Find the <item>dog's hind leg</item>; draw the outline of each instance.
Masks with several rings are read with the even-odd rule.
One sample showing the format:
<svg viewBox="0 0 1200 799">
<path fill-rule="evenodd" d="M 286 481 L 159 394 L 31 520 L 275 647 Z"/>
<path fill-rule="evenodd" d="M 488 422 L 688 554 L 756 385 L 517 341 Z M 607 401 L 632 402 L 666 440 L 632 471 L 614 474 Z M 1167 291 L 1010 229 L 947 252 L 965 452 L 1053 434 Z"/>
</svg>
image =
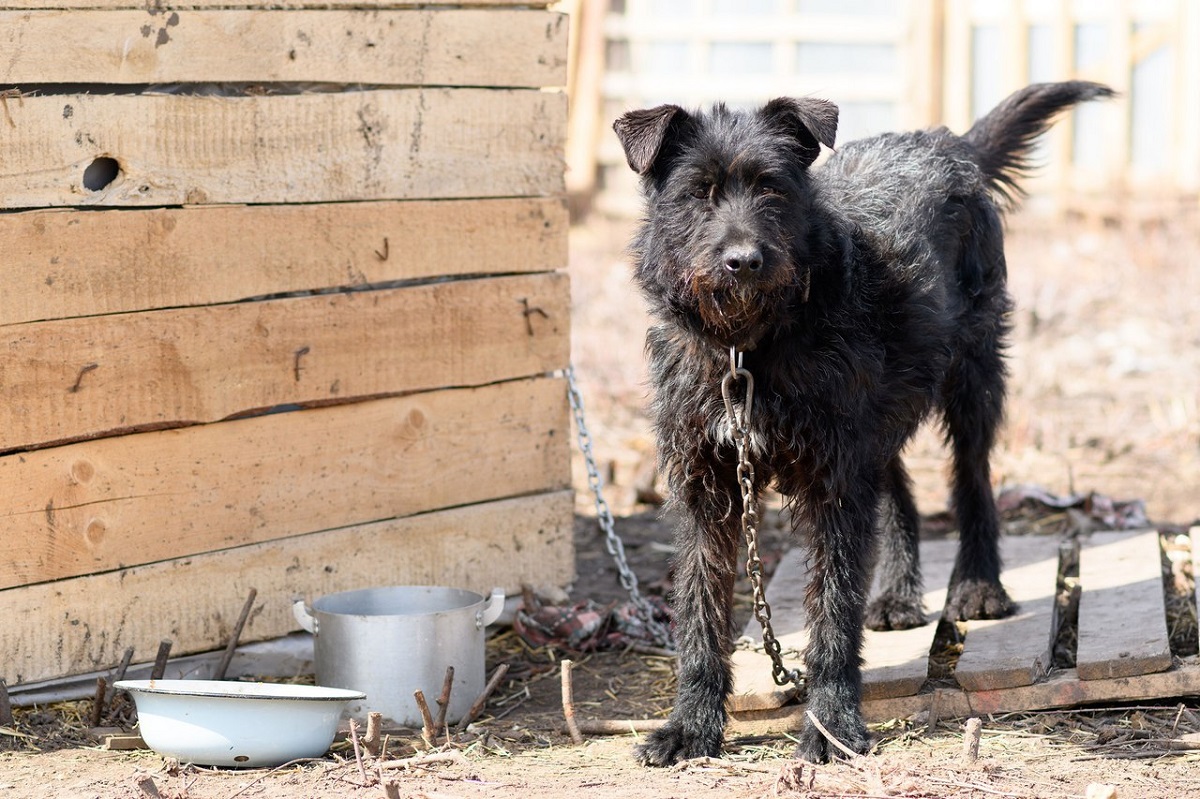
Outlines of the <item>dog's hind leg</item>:
<svg viewBox="0 0 1200 799">
<path fill-rule="evenodd" d="M 1002 287 L 993 286 L 990 296 L 980 297 L 971 337 L 951 367 L 943 387 L 943 408 L 947 435 L 952 451 L 952 500 L 960 531 L 960 545 L 952 575 L 945 616 L 951 620 L 1003 617 L 1011 613 L 1015 606 L 1000 583 L 999 519 L 990 481 L 989 457 L 1002 416 L 1005 370 L 1000 351 L 1006 328 L 1004 317 L 1010 303 Z"/>
<path fill-rule="evenodd" d="M 727 718 L 725 702 L 732 689 L 733 604 L 742 504 L 732 460 L 723 460 L 716 454 L 688 468 L 673 469 L 671 508 L 680 516 L 675 536 L 673 605 L 678 656 L 678 696 L 667 723 L 634 750 L 637 758 L 645 765 L 665 766 L 696 757 L 719 756 Z"/>
<path fill-rule="evenodd" d="M 922 584 L 919 559 L 919 513 L 912 495 L 911 482 L 900 455 L 895 455 L 885 471 L 879 518 L 879 550 L 875 573 L 879 576 L 880 594 L 867 608 L 865 626 L 877 630 L 906 629 L 923 625 L 926 621 L 922 603 Z"/>
</svg>

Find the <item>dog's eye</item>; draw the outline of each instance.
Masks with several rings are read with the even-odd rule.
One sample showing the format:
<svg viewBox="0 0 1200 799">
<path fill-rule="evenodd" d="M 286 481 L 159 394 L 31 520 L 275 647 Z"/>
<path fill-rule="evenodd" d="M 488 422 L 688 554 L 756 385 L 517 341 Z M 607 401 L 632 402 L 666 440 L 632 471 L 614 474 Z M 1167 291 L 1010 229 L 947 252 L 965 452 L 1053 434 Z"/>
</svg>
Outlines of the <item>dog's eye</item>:
<svg viewBox="0 0 1200 799">
<path fill-rule="evenodd" d="M 692 192 L 692 197 L 699 200 L 708 200 L 710 203 L 715 202 L 717 188 L 715 183 L 710 183 L 706 182 L 698 185 Z"/>
<path fill-rule="evenodd" d="M 781 198 L 785 196 L 783 191 L 773 186 L 764 184 L 758 186 L 760 195 L 768 199 Z"/>
</svg>

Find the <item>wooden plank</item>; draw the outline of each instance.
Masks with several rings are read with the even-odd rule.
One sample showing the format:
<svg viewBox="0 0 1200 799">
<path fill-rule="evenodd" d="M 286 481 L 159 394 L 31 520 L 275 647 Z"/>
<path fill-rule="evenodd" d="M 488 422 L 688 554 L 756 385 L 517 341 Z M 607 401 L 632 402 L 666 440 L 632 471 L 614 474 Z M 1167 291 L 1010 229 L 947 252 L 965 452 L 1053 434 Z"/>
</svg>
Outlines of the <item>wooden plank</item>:
<svg viewBox="0 0 1200 799">
<path fill-rule="evenodd" d="M 954 677 L 960 685 L 971 692 L 1028 685 L 1045 675 L 1052 665 L 1052 646 L 1057 626 L 1056 590 L 1060 556 L 1058 538 L 1045 536 L 1006 536 L 1001 538 L 1001 555 L 1004 563 L 1002 581 L 1010 596 L 1018 605 L 1016 614 L 1003 619 L 969 621 L 962 654 L 956 666 Z"/>
<path fill-rule="evenodd" d="M 216 97 L 159 94 L 31 96 L 7 101 L 8 128 L 0 139 L 0 208 L 26 208 L 56 206 L 147 206 L 226 203 L 285 203 L 356 200 L 552 195 L 562 193 L 566 100 L 562 93 L 515 89 L 500 90 L 432 88 L 267 96 Z M 99 158 L 115 159 L 120 171 L 112 181 L 92 191 L 84 186 L 84 172 Z"/>
<path fill-rule="evenodd" d="M 911 695 L 920 690 L 928 678 L 930 652 L 946 600 L 948 585 L 958 545 L 955 540 L 921 541 L 920 556 L 924 587 L 923 600 L 927 623 L 913 629 L 888 631 L 865 630 L 863 653 L 863 699 L 870 700 Z M 871 598 L 879 594 L 879 580 L 876 576 Z"/>
<path fill-rule="evenodd" d="M 801 656 L 808 639 L 805 619 L 804 596 L 809 580 L 809 573 L 805 560 L 807 553 L 805 547 L 794 547 L 783 555 L 765 592 L 765 597 L 771 608 L 773 629 L 782 651 L 786 668 L 801 668 Z M 794 688 L 777 686 L 772 678 L 772 664 L 768 655 L 760 649 L 740 647 L 733 654 L 733 690 L 727 702 L 730 711 L 756 710 L 781 706 L 793 696 Z M 743 632 L 742 639 L 749 647 L 762 646 L 762 632 L 757 621 L 751 618 Z"/>
<path fill-rule="evenodd" d="M 243 82 L 516 87 L 564 86 L 566 82 L 567 16 L 529 9 L 353 10 L 138 10 L 0 11 L 0 84 L 143 84 Z"/>
<path fill-rule="evenodd" d="M 1125 677 L 1167 670 L 1172 664 L 1164 603 L 1159 536 L 1156 530 L 1135 533 L 1094 533 L 1083 545 L 1080 555 L 1080 594 L 1077 670 L 1082 680 Z"/>
<path fill-rule="evenodd" d="M 863 687 L 865 700 L 915 694 L 926 683 L 930 650 L 946 597 L 946 590 L 957 546 L 956 541 L 927 541 L 921 543 L 921 559 L 925 585 L 932 587 L 922 596 L 930 621 L 921 627 L 902 631 L 864 631 L 863 664 Z M 776 635 L 786 656 L 788 667 L 800 667 L 800 656 L 809 638 L 805 626 L 804 597 L 809 580 L 805 549 L 797 546 L 785 554 L 767 588 L 766 597 L 771 607 Z M 742 648 L 734 652 L 734 691 L 729 704 L 730 709 L 738 711 L 760 710 L 781 706 L 792 697 L 792 690 L 775 685 L 768 655 L 754 649 Z M 761 628 L 752 618 L 742 634 L 755 646 L 762 644 Z M 879 594 L 877 580 L 871 596 Z"/>
<path fill-rule="evenodd" d="M 546 373 L 565 367 L 569 359 L 569 288 L 566 274 L 545 273 L 538 275 L 488 278 L 395 288 L 15 325 L 0 328 L 0 344 L 7 362 L 0 369 L 7 396 L 0 406 L 0 450 L 13 450 L 131 431 L 214 421 L 282 405 L 332 403 L 453 386 L 471 386 Z"/>
<path fill-rule="evenodd" d="M 429 0 L 373 0 L 369 3 L 363 0 L 93 0 L 14 0 L 5 7 L 19 10 L 28 9 L 151 9 L 161 14 L 176 8 L 200 9 L 205 8 L 294 9 L 361 8 L 369 6 L 378 10 L 429 6 Z M 464 2 L 442 4 L 466 7 L 499 8 L 514 6 L 537 8 L 544 8 L 552 4 L 541 0 L 464 0 Z"/>
<path fill-rule="evenodd" d="M 447 507 L 566 487 L 570 482 L 565 391 L 562 379 L 540 378 L 471 389 L 448 390 L 100 440 L 0 457 L 5 556 L 0 562 L 0 589 L 65 578 Z"/>
<path fill-rule="evenodd" d="M 1136 702 L 1200 694 L 1200 659 L 1190 655 L 1168 671 L 1127 677 L 1082 680 L 1074 669 L 1057 670 L 1044 680 L 1032 685 L 969 693 L 956 689 L 942 689 L 913 696 L 865 701 L 862 706 L 865 721 L 872 723 L 907 718 L 917 713 L 926 712 L 936 703 L 938 718 L 962 718 L 998 713 L 1076 707 L 1081 705 L 1120 701 Z M 800 729 L 804 722 L 804 705 L 792 704 L 781 708 L 737 713 L 730 725 L 730 732 L 737 735 L 774 734 Z"/>
<path fill-rule="evenodd" d="M 1192 526 L 1189 530 L 1189 534 L 1192 559 L 1192 572 L 1193 576 L 1200 575 L 1200 526 Z M 1200 591 L 1195 591 L 1195 597 L 1197 618 L 1200 619 Z"/>
<path fill-rule="evenodd" d="M 209 304 L 307 290 L 349 287 L 453 275 L 547 271 L 566 266 L 568 214 L 560 199 L 532 198 L 141 209 L 102 213 L 57 209 L 0 214 L 0 286 L 0 326 L 38 320 Z"/>
<path fill-rule="evenodd" d="M 556 491 L 296 537 L 35 586 L 0 591 L 0 612 L 7 621 L 0 627 L 0 675 L 12 685 L 112 666 L 129 645 L 143 656 L 153 653 L 160 638 L 171 637 L 174 653 L 182 654 L 222 647 L 250 587 L 256 587 L 259 600 L 241 637 L 246 642 L 276 637 L 297 628 L 290 609 L 294 597 L 312 598 L 341 590 L 392 584 L 440 584 L 486 593 L 494 584 L 516 594 L 522 583 L 563 585 L 573 579 L 572 520 L 573 499 L 570 491 Z"/>
</svg>

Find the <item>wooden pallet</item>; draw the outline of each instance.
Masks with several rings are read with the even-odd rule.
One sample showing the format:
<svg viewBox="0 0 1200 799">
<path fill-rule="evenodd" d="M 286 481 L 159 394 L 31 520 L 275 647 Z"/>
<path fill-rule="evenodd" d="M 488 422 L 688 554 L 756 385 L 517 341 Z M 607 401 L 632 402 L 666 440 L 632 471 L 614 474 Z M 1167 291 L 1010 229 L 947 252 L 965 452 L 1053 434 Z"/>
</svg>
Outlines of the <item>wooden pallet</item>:
<svg viewBox="0 0 1200 799">
<path fill-rule="evenodd" d="M 1090 702 L 1139 700 L 1200 694 L 1200 657 L 1171 658 L 1162 585 L 1159 534 L 1154 531 L 1096 533 L 1082 542 L 1080 554 L 1080 595 L 1077 667 L 1070 669 L 1053 669 L 1050 652 L 1059 626 L 1055 600 L 1061 546 L 1058 538 L 1029 536 L 1002 538 L 1005 586 L 1020 608 L 1007 619 L 968 622 L 963 651 L 949 684 L 929 681 L 929 659 L 957 545 L 955 541 L 922 542 L 921 555 L 927 591 L 924 597 L 928 623 L 909 631 L 865 632 L 863 713 L 869 722 L 908 717 L 924 711 L 941 718 L 1072 706 Z M 735 654 L 735 691 L 730 703 L 738 733 L 785 731 L 799 726 L 804 713 L 791 692 L 773 685 L 769 659 L 758 649 L 739 649 Z M 803 549 L 787 552 L 766 592 L 788 666 L 799 667 L 807 636 L 804 621 L 803 598 L 808 576 Z M 761 631 L 752 619 L 744 636 L 761 644 Z M 1200 544 L 1200 528 L 1192 529 L 1193 545 Z M 1195 547 L 1192 562 L 1200 564 L 1200 547 Z"/>
</svg>

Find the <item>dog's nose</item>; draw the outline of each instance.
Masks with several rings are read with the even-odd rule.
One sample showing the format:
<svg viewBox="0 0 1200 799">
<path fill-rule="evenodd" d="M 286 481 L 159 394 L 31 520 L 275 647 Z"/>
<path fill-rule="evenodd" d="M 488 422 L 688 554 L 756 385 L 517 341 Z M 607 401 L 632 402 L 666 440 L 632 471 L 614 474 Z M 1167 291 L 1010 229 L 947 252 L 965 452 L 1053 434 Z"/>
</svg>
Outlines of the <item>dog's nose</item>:
<svg viewBox="0 0 1200 799">
<path fill-rule="evenodd" d="M 728 248 L 724 254 L 724 266 L 732 274 L 736 276 L 745 276 L 759 271 L 764 263 L 761 250 L 757 247 L 747 245 Z"/>
</svg>

